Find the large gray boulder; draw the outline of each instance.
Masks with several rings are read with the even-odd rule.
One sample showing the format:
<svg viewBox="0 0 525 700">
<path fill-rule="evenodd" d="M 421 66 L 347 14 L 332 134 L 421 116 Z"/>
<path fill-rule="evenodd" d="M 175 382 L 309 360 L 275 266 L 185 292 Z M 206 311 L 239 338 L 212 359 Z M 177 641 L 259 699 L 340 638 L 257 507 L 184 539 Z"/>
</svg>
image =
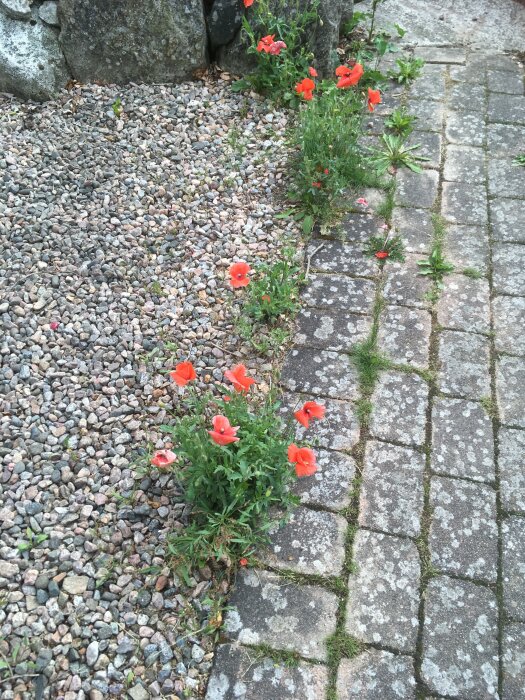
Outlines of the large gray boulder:
<svg viewBox="0 0 525 700">
<path fill-rule="evenodd" d="M 326 76 L 332 75 L 334 67 L 339 63 L 336 51 L 339 40 L 341 24 L 352 16 L 353 6 L 353 0 L 320 0 L 317 12 L 317 20 L 311 28 L 308 39 L 309 46 L 315 56 L 315 65 L 320 75 Z M 250 72 L 255 66 L 255 57 L 246 53 L 247 45 L 243 32 L 239 32 L 230 44 L 219 49 L 217 56 L 217 61 L 222 68 L 241 75 Z M 257 35 L 266 33 L 266 27 L 257 25 L 254 18 L 256 5 L 247 10 L 247 18 L 252 25 Z M 286 12 L 290 11 L 287 7 L 286 0 L 272 0 L 270 5 L 274 14 L 282 14 L 283 5 Z M 300 0 L 299 7 L 306 8 L 311 4 L 311 0 Z"/>
<path fill-rule="evenodd" d="M 37 8 L 33 6 L 32 13 L 27 20 L 15 19 L 0 8 L 0 91 L 11 93 L 27 99 L 42 101 L 52 98 L 64 86 L 70 78 L 64 58 L 58 44 L 58 31 L 39 21 Z"/>
<path fill-rule="evenodd" d="M 212 49 L 225 45 L 231 42 L 241 27 L 244 8 L 242 0 L 214 0 L 213 4 L 209 13 L 206 18 L 208 30 L 210 45 Z"/>
<path fill-rule="evenodd" d="M 145 82 L 171 82 L 191 78 L 194 71 L 207 67 L 207 39 L 202 0 L 61 0 L 59 6 L 59 18 L 61 23 L 60 44 L 74 78 L 84 82 L 99 80 L 110 83 Z"/>
</svg>

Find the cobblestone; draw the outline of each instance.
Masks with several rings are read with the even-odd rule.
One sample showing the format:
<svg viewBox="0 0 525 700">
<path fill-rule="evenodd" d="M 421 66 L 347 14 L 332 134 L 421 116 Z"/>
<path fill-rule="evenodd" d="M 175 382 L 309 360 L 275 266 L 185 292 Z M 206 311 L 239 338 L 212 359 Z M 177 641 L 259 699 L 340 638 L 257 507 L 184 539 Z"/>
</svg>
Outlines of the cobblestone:
<svg viewBox="0 0 525 700">
<path fill-rule="evenodd" d="M 383 294 L 385 299 L 388 304 L 393 304 L 425 308 L 430 305 L 426 296 L 429 289 L 429 281 L 427 277 L 419 274 L 419 268 L 416 262 L 421 259 L 421 255 L 408 254 L 404 263 L 394 263 L 388 266 L 388 272 Z"/>
<path fill-rule="evenodd" d="M 446 258 L 453 263 L 457 272 L 459 272 L 464 269 L 477 269 L 481 274 L 486 274 L 488 270 L 488 234 L 485 227 L 477 227 L 461 225 L 449 225 L 447 229 L 447 234 L 444 246 L 444 250 Z"/>
<path fill-rule="evenodd" d="M 482 333 L 488 333 L 490 329 L 490 293 L 488 281 L 481 279 L 472 279 L 463 275 L 448 275 L 444 281 L 444 288 L 437 307 L 437 315 L 438 323 L 445 328 Z"/>
<path fill-rule="evenodd" d="M 375 286 L 372 281 L 364 279 L 358 279 L 340 275 L 314 275 L 302 295 L 302 300 L 304 304 L 318 308 L 337 309 L 347 312 L 368 313 L 374 300 Z"/>
<path fill-rule="evenodd" d="M 525 512 L 525 431 L 502 428 L 499 432 L 499 464 L 501 484 L 501 495 L 503 508 L 510 511 L 520 511 Z"/>
<path fill-rule="evenodd" d="M 284 364 L 281 377 L 281 383 L 287 390 L 301 392 L 309 394 L 313 397 L 318 396 L 326 396 L 332 398 L 349 398 L 354 399 L 358 397 L 358 382 L 356 373 L 351 364 L 348 356 L 334 352 L 323 351 L 306 348 L 296 348 L 289 352 Z"/>
<path fill-rule="evenodd" d="M 496 382 L 498 400 L 500 411 L 500 417 L 503 424 L 514 426 L 525 427 L 525 358 L 521 358 L 506 356 L 502 356 L 497 363 Z"/>
<path fill-rule="evenodd" d="M 396 372 L 389 372 L 382 375 L 373 394 L 372 399 L 373 408 L 370 423 L 370 430 L 372 435 L 384 440 L 390 440 L 408 445 L 423 445 L 425 438 L 426 414 L 428 403 L 428 385 L 422 378 L 415 374 Z"/>
<path fill-rule="evenodd" d="M 377 274 L 377 267 L 373 261 L 366 257 L 363 253 L 362 245 L 355 243 L 345 243 L 328 240 L 323 243 L 321 248 L 319 249 L 320 242 L 316 241 L 307 248 L 307 255 L 311 257 L 311 268 L 312 272 L 319 272 L 343 274 L 347 274 L 364 277 L 370 276 L 372 277 Z"/>
<path fill-rule="evenodd" d="M 431 318 L 428 311 L 398 306 L 388 306 L 381 316 L 378 337 L 378 347 L 380 351 L 385 353 L 392 361 L 398 364 L 409 364 L 415 367 L 422 368 L 428 367 L 429 355 L 429 346 L 431 327 Z"/>
<path fill-rule="evenodd" d="M 503 687 L 502 700 L 512 700 L 519 698 L 525 697 L 525 625 L 514 623 L 506 626 L 503 635 Z"/>
<path fill-rule="evenodd" d="M 502 529 L 503 553 L 503 598 L 506 614 L 514 620 L 525 621 L 525 598 L 523 594 L 523 573 L 525 569 L 525 518 L 513 516 L 508 518 L 503 522 Z"/>
<path fill-rule="evenodd" d="M 482 146 L 484 142 L 485 123 L 481 116 L 464 112 L 450 112 L 447 116 L 447 120 L 445 128 L 445 134 L 446 138 L 450 143 L 462 145 L 477 146 Z"/>
<path fill-rule="evenodd" d="M 451 223 L 473 225 L 485 225 L 487 222 L 487 207 L 484 186 L 479 184 L 471 184 L 460 182 L 443 182 L 442 207 L 442 214 L 445 219 Z"/>
<path fill-rule="evenodd" d="M 460 145 L 449 145 L 446 150 L 446 156 L 444 168 L 444 179 L 448 181 L 457 181 L 471 183 L 483 183 L 485 179 L 484 166 L 485 157 L 483 149 L 470 146 Z"/>
<path fill-rule="evenodd" d="M 338 700 L 416 700 L 415 689 L 414 666 L 412 658 L 408 656 L 396 655 L 389 652 L 371 649 L 351 659 L 343 659 L 340 665 L 337 678 L 337 692 Z"/>
<path fill-rule="evenodd" d="M 490 201 L 490 215 L 493 233 L 495 239 L 500 241 L 525 243 L 525 228 L 522 224 L 523 204 L 522 200 L 504 199 L 500 198 Z M 525 151 L 525 145 L 523 150 Z"/>
<path fill-rule="evenodd" d="M 523 169 L 513 163 L 511 158 L 499 158 L 489 160 L 488 169 L 489 194 L 496 196 L 525 198 L 525 179 L 523 176 Z"/>
<path fill-rule="evenodd" d="M 424 253 L 430 250 L 433 233 L 433 227 L 429 211 L 422 209 L 395 207 L 392 216 L 392 227 L 398 232 L 402 239 L 405 246 L 406 251 L 410 253 L 415 252 Z"/>
<path fill-rule="evenodd" d="M 509 144 L 512 144 L 513 150 L 517 153 L 525 151 L 525 126 L 520 126 L 509 124 L 496 124 L 487 125 L 487 149 L 490 157 L 495 158 L 507 158 L 509 155 Z"/>
<path fill-rule="evenodd" d="M 297 329 L 295 339 L 297 345 L 302 345 L 308 348 L 317 348 L 330 351 L 339 351 L 348 350 L 355 344 L 364 340 L 368 336 L 371 325 L 371 318 L 359 315 L 346 313 L 337 310 L 331 311 L 312 309 L 304 309 L 297 315 Z"/>
<path fill-rule="evenodd" d="M 345 216 L 342 221 L 340 227 L 342 233 L 344 237 L 345 241 L 357 241 L 360 243 L 366 243 L 370 237 L 377 234 L 383 222 L 374 216 L 365 214 L 350 213 Z M 383 121 L 380 119 L 381 129 L 378 133 L 382 133 L 383 127 Z"/>
<path fill-rule="evenodd" d="M 493 302 L 495 334 L 495 345 L 497 351 L 515 355 L 525 355 L 525 297 L 509 297 L 501 296 L 495 298 Z"/>
<path fill-rule="evenodd" d="M 301 502 L 306 505 L 318 506 L 336 511 L 346 507 L 350 504 L 352 482 L 355 475 L 355 461 L 344 453 L 325 450 L 317 450 L 316 455 L 318 470 L 312 477 L 299 479 L 296 482 L 293 491 L 301 498 Z"/>
<path fill-rule="evenodd" d="M 525 97 L 521 95 L 490 94 L 488 104 L 488 122 L 514 123 L 525 126 Z"/>
<path fill-rule="evenodd" d="M 441 364 L 440 383 L 442 392 L 473 398 L 480 398 L 490 396 L 489 353 L 489 347 L 488 340 L 478 335 L 454 331 L 444 331 L 440 334 L 439 353 L 439 360 Z"/>
<path fill-rule="evenodd" d="M 429 209 L 432 207 L 437 195 L 437 189 L 439 174 L 437 171 L 429 170 L 419 173 L 415 173 L 407 169 L 400 169 L 397 174 L 396 204 L 407 207 L 425 208 Z"/>
<path fill-rule="evenodd" d="M 500 294 L 519 295 L 523 295 L 525 287 L 525 246 L 503 243 L 499 243 L 494 245 L 493 260 L 493 278 L 495 291 Z M 508 273 L 512 270 L 512 274 Z"/>
</svg>

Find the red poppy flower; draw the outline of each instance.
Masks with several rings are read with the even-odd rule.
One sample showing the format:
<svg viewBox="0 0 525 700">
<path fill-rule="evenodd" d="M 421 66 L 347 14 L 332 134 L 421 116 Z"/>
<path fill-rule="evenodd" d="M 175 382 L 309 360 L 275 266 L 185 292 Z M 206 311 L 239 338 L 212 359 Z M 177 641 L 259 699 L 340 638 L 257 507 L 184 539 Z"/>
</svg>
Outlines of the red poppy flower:
<svg viewBox="0 0 525 700">
<path fill-rule="evenodd" d="M 234 366 L 232 370 L 228 370 L 224 373 L 226 378 L 233 383 L 235 391 L 247 393 L 251 385 L 255 383 L 255 379 L 246 376 L 246 367 L 242 364 Z"/>
<path fill-rule="evenodd" d="M 314 67 L 309 67 L 308 71 L 310 76 L 312 77 L 316 77 L 319 75 Z"/>
<path fill-rule="evenodd" d="M 229 268 L 230 280 L 230 285 L 234 288 L 238 288 L 243 287 L 248 285 L 250 280 L 247 275 L 251 272 L 251 267 L 245 262 L 239 262 L 234 264 Z"/>
<path fill-rule="evenodd" d="M 248 559 L 244 557 L 239 560 L 239 562 L 240 566 L 244 566 L 243 567 L 247 566 L 248 562 Z"/>
<path fill-rule="evenodd" d="M 302 408 L 295 412 L 294 415 L 298 422 L 306 428 L 309 428 L 309 421 L 314 418 L 321 419 L 325 416 L 325 406 L 318 404 L 314 401 L 309 401 L 304 404 Z"/>
<path fill-rule="evenodd" d="M 251 6 L 253 4 L 254 0 L 243 0 L 244 7 L 247 8 Z"/>
<path fill-rule="evenodd" d="M 262 52 L 269 53 L 271 46 L 274 42 L 275 35 L 267 35 L 259 40 L 257 47 L 257 52 Z"/>
<path fill-rule="evenodd" d="M 302 94 L 304 100 L 311 100 L 313 97 L 312 91 L 315 89 L 315 82 L 309 78 L 305 78 L 295 86 L 295 89 L 298 94 Z"/>
<path fill-rule="evenodd" d="M 236 433 L 240 426 L 233 427 L 225 416 L 217 415 L 212 418 L 213 430 L 207 431 L 214 442 L 219 445 L 224 446 L 240 440 L 236 437 Z"/>
<path fill-rule="evenodd" d="M 191 362 L 182 362 L 177 365 L 175 370 L 169 373 L 170 377 L 175 381 L 178 386 L 184 386 L 190 381 L 194 380 L 197 376 L 194 368 Z"/>
<path fill-rule="evenodd" d="M 322 187 L 322 183 L 318 181 L 316 182 L 312 182 L 312 187 L 320 189 Z"/>
<path fill-rule="evenodd" d="M 357 84 L 361 78 L 364 72 L 364 68 L 360 63 L 356 63 L 352 68 L 345 66 L 339 66 L 336 70 L 336 75 L 340 78 L 336 85 L 337 88 L 347 88 Z"/>
<path fill-rule="evenodd" d="M 270 304 L 271 300 L 270 296 L 265 294 L 266 295 L 262 295 L 261 300 Z"/>
<path fill-rule="evenodd" d="M 295 465 L 296 474 L 299 478 L 312 475 L 317 471 L 317 466 L 315 460 L 315 454 L 310 448 L 299 448 L 293 443 L 288 446 L 288 460 Z"/>
<path fill-rule="evenodd" d="M 325 175 L 328 175 L 329 173 L 329 169 L 327 168 L 325 168 L 323 172 L 324 172 Z"/>
<path fill-rule="evenodd" d="M 379 90 L 373 90 L 370 88 L 368 88 L 368 111 L 373 112 L 375 108 L 374 106 L 381 103 L 381 98 Z"/>
<path fill-rule="evenodd" d="M 167 449 L 163 449 L 155 452 L 151 460 L 151 464 L 161 469 L 166 467 L 175 462 L 177 458 L 175 453 Z"/>
<path fill-rule="evenodd" d="M 272 43 L 269 48 L 269 53 L 272 55 L 279 55 L 282 49 L 286 49 L 287 47 L 284 41 L 278 41 Z"/>
<path fill-rule="evenodd" d="M 384 250 L 380 250 L 375 253 L 375 257 L 379 259 L 384 259 L 388 257 L 389 255 L 388 251 Z"/>
</svg>

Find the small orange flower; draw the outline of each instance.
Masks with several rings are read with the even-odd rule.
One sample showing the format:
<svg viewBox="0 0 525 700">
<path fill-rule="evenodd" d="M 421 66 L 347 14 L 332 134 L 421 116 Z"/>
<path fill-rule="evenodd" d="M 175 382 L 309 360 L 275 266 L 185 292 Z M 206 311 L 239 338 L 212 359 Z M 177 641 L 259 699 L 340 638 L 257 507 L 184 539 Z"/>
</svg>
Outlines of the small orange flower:
<svg viewBox="0 0 525 700">
<path fill-rule="evenodd" d="M 219 445 L 224 446 L 240 440 L 236 437 L 236 433 L 240 426 L 233 427 L 227 418 L 221 415 L 217 415 L 212 418 L 213 430 L 209 430 L 208 432 L 213 441 Z"/>
<path fill-rule="evenodd" d="M 265 294 L 266 295 L 262 295 L 261 300 L 265 302 L 270 303 L 271 301 L 271 299 L 269 295 Z"/>
<path fill-rule="evenodd" d="M 310 76 L 312 77 L 316 77 L 319 75 L 314 67 L 309 67 L 308 71 Z"/>
<path fill-rule="evenodd" d="M 299 448 L 293 443 L 288 446 L 288 460 L 293 464 L 295 464 L 296 473 L 299 478 L 313 475 L 317 470 L 317 466 L 315 460 L 315 454 L 310 448 Z"/>
<path fill-rule="evenodd" d="M 248 565 L 248 559 L 244 557 L 239 560 L 239 565 L 244 567 Z"/>
<path fill-rule="evenodd" d="M 302 94 L 304 100 L 310 100 L 314 97 L 312 92 L 315 88 L 315 82 L 309 78 L 305 78 L 296 85 L 295 89 L 298 94 Z"/>
<path fill-rule="evenodd" d="M 235 391 L 239 392 L 247 393 L 251 385 L 255 383 L 255 379 L 246 376 L 246 367 L 242 364 L 234 366 L 232 370 L 228 370 L 224 373 L 226 378 L 233 383 Z"/>
<path fill-rule="evenodd" d="M 253 4 L 254 0 L 243 0 L 244 7 L 247 8 L 251 6 Z"/>
<path fill-rule="evenodd" d="M 274 41 L 275 35 L 267 35 L 259 40 L 257 47 L 257 51 L 260 52 L 270 53 L 270 48 Z"/>
<path fill-rule="evenodd" d="M 287 47 L 284 41 L 278 41 L 272 43 L 269 48 L 269 53 L 272 55 L 279 55 L 282 49 L 286 49 Z"/>
<path fill-rule="evenodd" d="M 325 416 L 325 406 L 318 404 L 314 401 L 309 401 L 304 404 L 302 408 L 295 412 L 294 415 L 298 422 L 306 428 L 309 428 L 309 421 L 314 418 L 321 419 Z"/>
<path fill-rule="evenodd" d="M 381 98 L 379 90 L 373 90 L 370 88 L 368 88 L 368 111 L 373 112 L 376 105 L 381 103 Z"/>
<path fill-rule="evenodd" d="M 388 251 L 384 250 L 379 250 L 381 251 L 378 251 L 374 254 L 377 259 L 386 259 L 389 255 Z"/>
<path fill-rule="evenodd" d="M 312 182 L 312 187 L 319 189 L 322 187 L 322 183 L 318 181 L 316 182 Z"/>
<path fill-rule="evenodd" d="M 336 70 L 336 75 L 340 78 L 335 87 L 344 89 L 357 84 L 364 73 L 364 67 L 359 63 L 355 63 L 352 68 L 340 65 Z"/>
<path fill-rule="evenodd" d="M 190 381 L 194 380 L 197 376 L 194 368 L 191 362 L 182 362 L 177 365 L 175 370 L 169 373 L 170 377 L 175 381 L 178 386 L 184 386 Z"/>
<path fill-rule="evenodd" d="M 234 264 L 229 268 L 230 280 L 230 284 L 233 288 L 237 288 L 244 287 L 248 285 L 250 281 L 248 275 L 251 271 L 250 266 L 245 262 L 239 262 Z"/>
<path fill-rule="evenodd" d="M 155 452 L 151 460 L 151 464 L 158 467 L 160 469 L 166 468 L 174 462 L 175 462 L 177 458 L 175 453 L 167 449 L 163 449 Z"/>
</svg>

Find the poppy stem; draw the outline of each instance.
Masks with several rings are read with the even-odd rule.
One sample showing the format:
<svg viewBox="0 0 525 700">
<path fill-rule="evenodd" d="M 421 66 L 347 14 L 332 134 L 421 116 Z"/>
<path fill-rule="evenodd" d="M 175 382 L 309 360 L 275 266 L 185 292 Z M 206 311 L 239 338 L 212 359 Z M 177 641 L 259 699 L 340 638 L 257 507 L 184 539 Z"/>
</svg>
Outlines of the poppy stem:
<svg viewBox="0 0 525 700">
<path fill-rule="evenodd" d="M 305 282 L 308 278 L 311 264 L 311 261 L 313 257 L 320 249 L 324 247 L 325 243 L 323 242 L 310 254 L 308 258 L 307 263 L 305 274 Z"/>
</svg>

